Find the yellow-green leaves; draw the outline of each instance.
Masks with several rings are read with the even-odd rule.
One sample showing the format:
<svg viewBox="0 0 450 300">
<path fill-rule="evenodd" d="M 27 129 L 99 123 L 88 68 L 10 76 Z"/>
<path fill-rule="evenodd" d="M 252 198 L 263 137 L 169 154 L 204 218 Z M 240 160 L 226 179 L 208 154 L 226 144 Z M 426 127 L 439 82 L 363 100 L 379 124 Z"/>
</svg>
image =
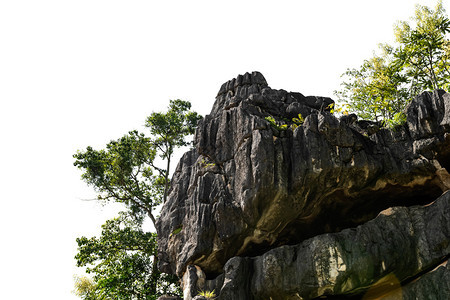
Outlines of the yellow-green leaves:
<svg viewBox="0 0 450 300">
<path fill-rule="evenodd" d="M 332 114 L 336 113 L 339 115 L 348 115 L 349 113 L 350 105 L 346 103 L 341 104 L 331 103 L 332 104 L 328 105 L 329 112 Z"/>
<path fill-rule="evenodd" d="M 278 124 L 278 123 L 274 118 L 273 116 L 269 116 L 265 117 L 265 120 L 269 122 L 270 125 L 274 128 L 278 130 L 286 130 L 288 128 L 286 124 Z"/>
<path fill-rule="evenodd" d="M 181 226 L 172 231 L 172 233 L 168 236 L 170 237 L 177 234 L 181 232 L 183 228 L 182 224 Z"/>
<path fill-rule="evenodd" d="M 450 42 L 447 35 L 450 31 L 450 22 L 442 5 L 442 1 L 438 1 L 437 5 L 434 10 L 425 6 L 417 5 L 415 13 L 411 23 L 404 21 L 397 22 L 394 30 L 396 45 L 380 44 L 380 54 L 375 54 L 372 58 L 365 60 L 359 68 L 349 69 L 343 74 L 344 78 L 341 91 L 334 92 L 341 101 L 347 103 L 351 112 L 355 112 L 360 118 L 376 121 L 380 121 L 389 126 L 405 122 L 402 112 L 411 99 L 423 91 L 442 88 L 446 89 L 450 87 Z M 332 112 L 338 111 L 335 107 Z"/>
<path fill-rule="evenodd" d="M 293 118 L 292 121 L 295 123 L 293 124 L 299 125 L 303 124 L 304 120 L 301 114 L 299 113 L 297 118 Z"/>
<path fill-rule="evenodd" d="M 284 123 L 278 122 L 275 120 L 273 116 L 269 116 L 265 117 L 265 120 L 268 121 L 271 126 L 276 129 L 282 131 L 284 131 L 290 128 L 294 131 L 298 126 L 302 125 L 304 121 L 303 117 L 299 112 L 298 117 L 292 119 L 291 121 L 287 119 L 283 119 Z"/>
<path fill-rule="evenodd" d="M 201 291 L 197 294 L 200 296 L 202 296 L 208 299 L 214 299 L 216 297 L 215 292 L 215 290 L 210 291 L 206 291 L 200 290 Z"/>
<path fill-rule="evenodd" d="M 294 130 L 299 126 L 303 124 L 304 122 L 303 116 L 299 113 L 297 118 L 294 118 L 292 119 L 293 123 L 291 126 L 292 130 Z"/>
<path fill-rule="evenodd" d="M 74 277 L 75 283 L 75 288 L 73 292 L 75 295 L 80 297 L 84 299 L 88 299 L 95 294 L 96 285 L 93 279 L 89 278 L 85 276 L 76 276 Z"/>
</svg>

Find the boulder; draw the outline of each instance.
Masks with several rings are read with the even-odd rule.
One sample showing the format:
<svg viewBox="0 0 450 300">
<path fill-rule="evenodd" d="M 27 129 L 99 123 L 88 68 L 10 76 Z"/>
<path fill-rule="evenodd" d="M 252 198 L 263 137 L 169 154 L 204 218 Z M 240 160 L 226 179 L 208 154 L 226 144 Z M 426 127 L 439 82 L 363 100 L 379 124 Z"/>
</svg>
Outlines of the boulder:
<svg viewBox="0 0 450 300">
<path fill-rule="evenodd" d="M 227 280 L 227 265 L 235 266 L 237 262 L 264 256 L 276 249 L 290 249 L 321 235 L 325 239 L 320 248 L 325 252 L 335 246 L 329 238 L 340 231 L 346 232 L 373 219 L 382 211 L 390 207 L 424 205 L 433 201 L 450 188 L 450 113 L 450 95 L 441 90 L 422 93 L 407 106 L 407 122 L 392 129 L 381 128 L 378 124 L 357 120 L 356 116 L 337 118 L 329 111 L 334 100 L 324 97 L 306 97 L 299 93 L 271 89 L 260 72 L 254 72 L 238 76 L 222 85 L 211 112 L 199 123 L 195 137 L 195 148 L 182 157 L 172 179 L 168 200 L 164 205 L 157 223 L 160 270 L 184 277 L 190 265 L 200 268 L 205 275 L 205 283 L 219 275 L 225 276 L 221 295 L 231 289 L 243 294 L 249 292 L 250 283 L 237 287 L 236 282 Z M 240 269 L 247 276 L 256 270 L 239 264 L 233 270 Z M 252 287 L 257 295 L 266 295 L 264 291 Z"/>
</svg>

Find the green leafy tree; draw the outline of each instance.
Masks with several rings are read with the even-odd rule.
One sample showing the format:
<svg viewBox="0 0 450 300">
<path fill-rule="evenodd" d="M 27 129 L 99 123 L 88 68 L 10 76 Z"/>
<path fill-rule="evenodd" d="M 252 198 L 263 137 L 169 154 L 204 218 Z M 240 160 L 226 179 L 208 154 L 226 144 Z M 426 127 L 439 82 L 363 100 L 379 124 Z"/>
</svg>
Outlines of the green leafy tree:
<svg viewBox="0 0 450 300">
<path fill-rule="evenodd" d="M 78 253 L 75 258 L 79 267 L 87 267 L 86 272 L 93 275 L 93 284 L 86 280 L 79 281 L 78 287 L 79 295 L 86 299 L 155 299 L 162 294 L 170 292 L 179 293 L 176 284 L 177 278 L 166 275 L 162 276 L 154 262 L 157 254 L 156 233 L 143 232 L 140 221 L 126 213 L 121 213 L 119 217 L 108 221 L 102 226 L 102 232 L 100 238 L 94 237 L 90 238 L 82 237 L 77 239 L 78 247 Z"/>
<path fill-rule="evenodd" d="M 99 150 L 95 150 L 91 147 L 87 147 L 86 151 L 79 151 L 73 156 L 76 160 L 74 165 L 83 170 L 82 178 L 88 185 L 93 186 L 98 193 L 98 200 L 102 200 L 119 202 L 125 204 L 135 215 L 146 214 L 155 225 L 156 219 L 153 212 L 156 206 L 161 203 L 161 196 L 164 185 L 164 178 L 160 173 L 155 172 L 154 163 L 155 157 L 157 153 L 154 143 L 151 139 L 136 131 L 132 131 L 118 140 L 112 141 L 106 145 L 106 149 Z"/>
<path fill-rule="evenodd" d="M 161 171 L 164 174 L 165 186 L 163 198 L 163 202 L 166 202 L 169 183 L 168 174 L 174 149 L 184 146 L 187 146 L 191 143 L 184 140 L 186 136 L 194 134 L 198 122 L 202 117 L 195 112 L 190 111 L 191 106 L 190 102 L 181 100 L 171 100 L 168 111 L 166 113 L 156 112 L 152 113 L 147 119 L 146 126 L 150 129 L 150 133 L 155 137 L 154 144 L 160 152 L 161 157 L 166 160 L 167 164 L 166 169 Z"/>
<path fill-rule="evenodd" d="M 185 137 L 194 133 L 198 121 L 201 117 L 197 113 L 190 111 L 191 105 L 188 101 L 172 100 L 167 113 L 152 113 L 145 124 L 150 130 L 150 138 L 136 131 L 131 131 L 120 139 L 108 143 L 105 149 L 96 150 L 88 146 L 85 151 L 78 151 L 74 156 L 75 160 L 74 165 L 83 171 L 82 178 L 87 184 L 94 187 L 98 194 L 98 200 L 122 203 L 126 206 L 128 215 L 133 216 L 134 224 L 128 219 L 109 220 L 104 226 L 101 238 L 88 239 L 84 237 L 77 239 L 79 253 L 76 257 L 78 266 L 94 265 L 86 270 L 94 274 L 95 293 L 89 293 L 95 297 L 86 299 L 126 299 L 153 299 L 149 296 L 157 295 L 161 289 L 158 280 L 167 278 L 157 271 L 156 240 L 155 234 L 146 233 L 145 237 L 139 230 L 146 215 L 156 225 L 155 209 L 166 199 L 169 183 L 170 160 L 176 148 L 189 145 Z M 166 168 L 157 167 L 155 161 L 158 155 L 167 162 Z M 136 272 L 141 272 L 142 277 L 133 277 Z M 146 243 L 149 247 L 143 247 L 140 243 Z M 151 298 L 141 298 L 145 295 Z M 132 298 L 125 298 L 128 294 Z M 149 265 L 145 269 L 144 264 Z"/>
<path fill-rule="evenodd" d="M 405 87 L 406 79 L 402 73 L 400 67 L 392 63 L 392 58 L 389 56 L 392 50 L 387 44 L 382 46 L 383 54 L 364 61 L 359 69 L 350 69 L 343 75 L 347 76 L 348 81 L 342 83 L 343 90 L 336 93 L 340 99 L 347 103 L 350 111 L 356 113 L 362 118 L 375 121 L 391 120 L 399 117 L 409 98 Z"/>
<path fill-rule="evenodd" d="M 436 5 L 435 11 L 425 6 L 417 5 L 413 21 L 416 23 L 412 26 L 406 21 L 398 22 L 395 28 L 395 37 L 400 46 L 396 50 L 394 54 L 395 58 L 395 64 L 403 66 L 405 74 L 410 78 L 411 86 L 415 92 L 424 89 L 438 89 L 448 86 L 450 73 L 447 66 L 449 62 L 449 41 L 446 36 L 450 29 L 450 21 L 446 15 L 441 0 Z"/>
<path fill-rule="evenodd" d="M 342 75 L 345 79 L 342 85 L 342 90 L 335 92 L 339 99 L 349 105 L 349 111 L 354 112 L 364 119 L 380 121 L 389 126 L 403 122 L 405 118 L 403 111 L 412 98 L 424 90 L 442 88 L 448 88 L 450 76 L 448 65 L 450 61 L 450 43 L 446 35 L 450 30 L 450 23 L 440 0 L 434 10 L 424 6 L 417 5 L 412 25 L 405 21 L 399 22 L 395 27 L 396 46 L 385 44 L 380 45 L 381 54 L 375 54 L 372 58 L 365 60 L 359 68 L 349 69 Z"/>
</svg>

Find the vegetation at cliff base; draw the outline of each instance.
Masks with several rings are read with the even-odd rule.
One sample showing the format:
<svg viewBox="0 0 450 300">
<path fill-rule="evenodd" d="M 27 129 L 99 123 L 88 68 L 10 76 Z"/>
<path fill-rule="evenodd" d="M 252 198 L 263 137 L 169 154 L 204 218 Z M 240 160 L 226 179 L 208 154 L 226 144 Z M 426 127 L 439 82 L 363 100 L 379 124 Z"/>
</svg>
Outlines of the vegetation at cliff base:
<svg viewBox="0 0 450 300">
<path fill-rule="evenodd" d="M 176 277 L 161 274 L 153 262 L 153 258 L 157 255 L 157 249 L 156 234 L 151 232 L 144 232 L 141 226 L 141 222 L 129 214 L 121 213 L 119 217 L 107 221 L 102 227 L 102 236 L 89 238 L 83 237 L 77 239 L 78 252 L 76 256 L 77 266 L 88 266 L 85 271 L 89 274 L 93 274 L 91 287 L 83 292 L 78 294 L 86 299 L 150 299 L 158 294 L 176 291 Z M 86 279 L 78 285 L 86 285 Z M 84 291 L 79 287 L 78 290 Z"/>
<path fill-rule="evenodd" d="M 93 300 L 98 299 L 155 299 L 164 293 L 181 294 L 175 277 L 161 274 L 157 268 L 157 233 L 145 232 L 142 228 L 143 223 L 148 217 L 156 229 L 156 220 L 155 209 L 165 201 L 170 187 L 169 176 L 171 158 L 177 148 L 191 144 L 185 138 L 194 133 L 197 123 L 202 117 L 192 110 L 189 101 L 171 100 L 167 113 L 154 112 L 147 119 L 146 126 L 150 132 L 150 137 L 136 131 L 131 131 L 119 139 L 109 142 L 104 149 L 98 150 L 88 147 L 83 151 L 78 151 L 74 156 L 75 160 L 74 165 L 83 171 L 82 179 L 96 190 L 98 200 L 106 203 L 112 201 L 124 204 L 126 208 L 118 217 L 108 221 L 103 225 L 100 237 L 81 237 L 77 239 L 78 252 L 75 258 L 78 267 L 86 267 L 86 271 L 91 277 L 77 277 L 75 284 L 75 293 L 83 299 Z M 158 166 L 158 159 L 166 162 L 164 167 Z"/>
<path fill-rule="evenodd" d="M 412 18 L 412 23 L 405 21 L 399 21 L 394 27 L 395 45 L 379 44 L 379 53 L 368 59 L 358 68 L 349 69 L 342 75 L 344 79 L 341 90 L 335 92 L 340 101 L 346 103 L 350 112 L 354 112 L 362 118 L 381 122 L 385 125 L 390 126 L 404 122 L 406 117 L 403 112 L 408 103 L 417 95 L 425 90 L 444 89 L 448 90 L 450 86 L 450 70 L 448 66 L 450 62 L 450 41 L 448 37 L 450 30 L 450 22 L 441 1 L 439 1 L 434 9 L 417 4 L 415 14 Z"/>
</svg>

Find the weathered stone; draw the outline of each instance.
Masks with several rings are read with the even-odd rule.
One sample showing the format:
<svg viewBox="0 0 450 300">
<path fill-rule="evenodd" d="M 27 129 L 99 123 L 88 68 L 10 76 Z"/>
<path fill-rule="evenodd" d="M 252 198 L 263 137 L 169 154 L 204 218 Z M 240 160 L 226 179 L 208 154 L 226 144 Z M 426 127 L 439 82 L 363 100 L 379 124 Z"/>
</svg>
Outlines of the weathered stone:
<svg viewBox="0 0 450 300">
<path fill-rule="evenodd" d="M 184 274 L 182 279 L 183 297 L 184 300 L 192 300 L 198 293 L 200 291 L 204 289 L 206 280 L 206 276 L 199 266 L 189 265 L 185 273 Z"/>
<path fill-rule="evenodd" d="M 224 272 L 225 276 L 223 283 L 223 285 L 215 287 L 215 290 L 220 291 L 220 299 L 251 299 L 250 290 L 250 282 L 251 275 L 253 271 L 251 267 L 251 259 L 247 258 L 238 257 L 234 257 L 227 262 L 224 268 Z"/>
<path fill-rule="evenodd" d="M 401 207 L 394 207 L 381 212 L 376 218 L 356 228 L 346 229 L 338 233 L 319 235 L 294 246 L 282 246 L 271 250 L 260 256 L 250 258 L 234 257 L 227 262 L 224 268 L 224 281 L 215 281 L 216 285 L 209 285 L 209 290 L 216 290 L 220 300 L 297 299 L 312 299 L 320 297 L 339 299 L 360 294 L 365 295 L 366 299 L 376 299 L 382 295 L 382 299 L 446 299 L 450 288 L 449 271 L 447 264 L 450 254 L 450 192 L 447 192 L 431 204 L 425 206 Z"/>
<path fill-rule="evenodd" d="M 384 299 L 390 300 L 401 299 L 407 300 L 426 299 L 448 299 L 450 292 L 450 264 L 448 260 L 439 266 L 434 269 L 402 287 L 400 291 L 396 293 L 400 295 L 400 297 L 395 298 L 388 294 Z"/>
<path fill-rule="evenodd" d="M 176 274 L 181 277 L 187 272 L 189 265 L 197 265 L 206 275 L 205 285 L 219 274 L 224 274 L 223 294 L 238 289 L 243 296 L 250 291 L 227 280 L 226 263 L 234 256 L 258 256 L 284 245 L 296 245 L 309 238 L 358 226 L 374 218 L 382 210 L 394 206 L 426 205 L 450 188 L 450 108 L 450 95 L 442 91 L 426 92 L 414 99 L 407 109 L 407 123 L 388 130 L 373 122 L 358 121 L 353 117 L 337 119 L 329 112 L 332 99 L 323 97 L 306 97 L 299 93 L 270 89 L 261 73 L 254 72 L 245 74 L 222 85 L 211 112 L 199 124 L 195 138 L 196 149 L 184 154 L 173 177 L 171 190 L 157 223 L 160 267 L 164 272 Z M 305 121 L 301 124 L 294 123 L 299 113 Z M 240 269 L 247 270 L 243 264 Z"/>
<path fill-rule="evenodd" d="M 225 297 L 219 299 L 295 299 L 295 295 L 301 299 L 311 299 L 325 295 L 351 295 L 370 288 L 374 289 L 385 282 L 379 281 L 390 274 L 395 274 L 397 281 L 402 282 L 442 263 L 443 259 L 447 260 L 450 253 L 450 192 L 449 191 L 429 206 L 401 207 L 394 207 L 380 213 L 378 217 L 354 229 L 346 229 L 339 233 L 320 235 L 293 246 L 284 246 L 271 250 L 260 256 L 252 259 L 251 267 L 252 275 L 246 278 L 251 282 L 252 298 Z"/>
</svg>

